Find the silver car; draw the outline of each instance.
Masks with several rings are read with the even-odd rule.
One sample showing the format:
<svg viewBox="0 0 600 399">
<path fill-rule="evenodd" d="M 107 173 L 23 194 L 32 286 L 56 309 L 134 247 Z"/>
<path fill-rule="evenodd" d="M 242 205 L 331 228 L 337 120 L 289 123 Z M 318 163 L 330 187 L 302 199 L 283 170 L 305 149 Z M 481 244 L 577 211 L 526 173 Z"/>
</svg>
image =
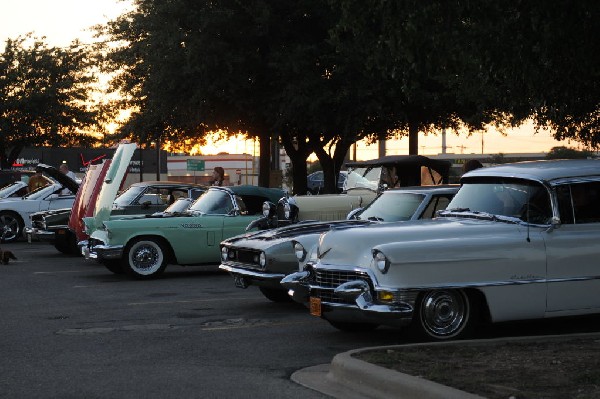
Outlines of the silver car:
<svg viewBox="0 0 600 399">
<path fill-rule="evenodd" d="M 314 256 L 303 271 L 287 276 L 282 283 L 297 301 L 310 304 L 311 313 L 327 320 L 335 327 L 345 330 L 365 330 L 381 325 L 410 326 L 431 340 L 445 340 L 468 336 L 481 321 L 495 322 L 600 313 L 600 267 L 600 160 L 561 160 L 517 163 L 478 169 L 463 175 L 461 188 L 446 210 L 433 220 L 373 225 L 346 230 L 332 230 L 321 237 Z"/>
<path fill-rule="evenodd" d="M 331 229 L 342 229 L 376 223 L 415 220 L 423 218 L 428 219 L 433 217 L 438 210 L 443 210 L 458 190 L 458 186 L 443 185 L 414 187 L 387 190 L 368 206 L 363 209 L 358 209 L 351 213 L 350 220 L 300 223 L 275 229 L 245 234 L 221 242 L 221 269 L 230 272 L 237 287 L 246 288 L 250 285 L 258 286 L 263 295 L 273 301 L 287 301 L 291 300 L 279 282 L 285 275 L 298 270 L 298 263 L 303 261 L 311 247 L 317 244 L 320 234 Z"/>
</svg>

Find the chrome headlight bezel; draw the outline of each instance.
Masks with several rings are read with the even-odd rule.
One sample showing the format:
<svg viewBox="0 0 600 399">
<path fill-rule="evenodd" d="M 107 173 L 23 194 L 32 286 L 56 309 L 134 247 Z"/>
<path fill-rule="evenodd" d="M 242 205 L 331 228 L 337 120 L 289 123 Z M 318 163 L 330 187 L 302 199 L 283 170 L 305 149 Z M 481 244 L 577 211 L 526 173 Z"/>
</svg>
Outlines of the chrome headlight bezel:
<svg viewBox="0 0 600 399">
<path fill-rule="evenodd" d="M 390 262 L 388 258 L 381 251 L 377 250 L 373 250 L 372 254 L 373 256 L 373 261 L 375 266 L 377 270 L 383 274 L 386 274 L 388 271 L 390 266 Z"/>
<path fill-rule="evenodd" d="M 228 252 L 229 252 L 227 247 L 226 246 L 222 246 L 221 249 L 221 261 L 223 261 L 223 262 L 228 260 Z"/>
<path fill-rule="evenodd" d="M 265 253 L 261 251 L 259 255 L 259 265 L 263 268 L 267 267 L 266 266 L 267 261 L 266 260 L 266 255 Z"/>
<path fill-rule="evenodd" d="M 293 249 L 296 257 L 299 262 L 303 262 L 306 258 L 307 252 L 302 244 L 298 242 L 293 242 Z"/>
</svg>

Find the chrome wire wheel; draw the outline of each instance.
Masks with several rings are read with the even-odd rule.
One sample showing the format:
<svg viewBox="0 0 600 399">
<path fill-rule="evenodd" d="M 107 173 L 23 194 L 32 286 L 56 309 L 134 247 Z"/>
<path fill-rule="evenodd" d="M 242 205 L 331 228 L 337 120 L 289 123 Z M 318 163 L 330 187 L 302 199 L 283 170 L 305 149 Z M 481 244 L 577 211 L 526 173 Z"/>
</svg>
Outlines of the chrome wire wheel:
<svg viewBox="0 0 600 399">
<path fill-rule="evenodd" d="M 461 335 L 467 325 L 470 321 L 471 314 L 471 310 L 468 297 L 462 290 L 440 290 L 425 293 L 420 302 L 419 311 L 419 319 L 423 332 L 431 338 L 442 340 L 456 338 Z"/>
<path fill-rule="evenodd" d="M 22 231 L 23 225 L 18 215 L 11 212 L 0 212 L 0 237 L 3 242 L 10 242 L 14 241 L 18 238 Z"/>
<path fill-rule="evenodd" d="M 150 239 L 140 239 L 130 245 L 126 254 L 126 265 L 129 272 L 137 277 L 151 277 L 161 273 L 166 265 L 165 252 L 161 244 L 154 240 Z"/>
</svg>

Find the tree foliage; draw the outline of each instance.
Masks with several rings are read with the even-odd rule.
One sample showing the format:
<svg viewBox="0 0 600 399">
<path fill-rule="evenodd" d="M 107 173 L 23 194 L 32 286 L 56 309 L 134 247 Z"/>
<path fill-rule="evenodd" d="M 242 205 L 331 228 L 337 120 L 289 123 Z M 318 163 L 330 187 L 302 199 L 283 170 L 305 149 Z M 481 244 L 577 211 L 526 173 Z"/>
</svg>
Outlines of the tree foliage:
<svg viewBox="0 0 600 399">
<path fill-rule="evenodd" d="M 537 127 L 553 127 L 557 139 L 568 138 L 598 146 L 598 56 L 598 27 L 600 2 L 590 0 L 571 3 L 564 0 L 502 2 L 483 0 L 476 2 L 429 0 L 423 1 L 300 0 L 286 3 L 278 0 L 170 0 L 134 0 L 135 10 L 116 19 L 101 31 L 123 46 L 109 48 L 106 66 L 118 75 L 112 83 L 123 95 L 121 106 L 135 111 L 123 131 L 144 140 L 201 141 L 206 130 L 225 129 L 233 133 L 246 132 L 261 139 L 261 174 L 268 173 L 269 139 L 277 137 L 292 160 L 295 192 L 306 192 L 306 159 L 314 151 L 325 173 L 325 191 L 334 191 L 338 172 L 351 145 L 362 138 L 409 136 L 409 153 L 418 153 L 418 132 L 433 133 L 443 128 L 467 128 L 471 132 L 485 128 L 487 124 L 515 126 L 532 117 Z"/>
<path fill-rule="evenodd" d="M 11 166 L 23 148 L 29 146 L 68 146 L 88 144 L 95 140 L 92 136 L 82 133 L 84 129 L 94 125 L 97 112 L 87 104 L 90 85 L 95 79 L 89 68 L 90 64 L 87 51 L 76 43 L 68 49 L 49 47 L 43 40 L 27 35 L 22 37 L 7 40 L 4 51 L 0 56 L 0 164 L 3 169 Z"/>
</svg>

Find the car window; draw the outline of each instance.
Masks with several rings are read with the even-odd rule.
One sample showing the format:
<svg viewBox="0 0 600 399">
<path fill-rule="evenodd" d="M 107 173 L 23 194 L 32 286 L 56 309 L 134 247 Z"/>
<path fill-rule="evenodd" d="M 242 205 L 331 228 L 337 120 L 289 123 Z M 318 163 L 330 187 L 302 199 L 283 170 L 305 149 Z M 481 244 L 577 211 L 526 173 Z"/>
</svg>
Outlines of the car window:
<svg viewBox="0 0 600 399">
<path fill-rule="evenodd" d="M 360 220 L 373 220 L 389 222 L 410 220 L 424 199 L 426 195 L 414 193 L 393 193 L 389 192 L 380 196 L 355 217 Z"/>
<path fill-rule="evenodd" d="M 448 206 L 448 209 L 459 209 L 496 215 L 513 217 L 533 223 L 545 224 L 550 222 L 552 215 L 549 193 L 545 187 L 536 182 L 518 179 L 491 179 L 487 178 L 482 180 L 472 179 L 464 184 Z"/>
<path fill-rule="evenodd" d="M 168 203 L 169 197 L 169 191 L 165 188 L 147 187 L 147 188 L 143 195 L 140 196 L 135 202 L 136 205 L 148 204 L 153 205 L 163 205 Z"/>
<path fill-rule="evenodd" d="M 354 188 L 368 188 L 374 190 L 378 190 L 382 172 L 382 167 L 377 167 L 369 168 L 360 167 L 352 169 L 348 172 L 347 178 L 345 182 L 345 188 L 346 190 Z"/>
<path fill-rule="evenodd" d="M 114 204 L 117 206 L 122 207 L 130 205 L 145 189 L 147 187 L 141 186 L 131 186 L 122 193 L 115 199 Z"/>
<path fill-rule="evenodd" d="M 421 218 L 425 219 L 429 219 L 435 217 L 437 211 L 446 209 L 447 206 L 450 202 L 452 196 L 432 196 L 431 200 L 422 214 L 421 213 Z"/>
<path fill-rule="evenodd" d="M 596 223 L 600 223 L 600 207 L 597 205 L 600 204 L 600 182 L 586 182 L 567 185 L 557 186 L 557 194 L 561 223 L 569 224 Z"/>
<path fill-rule="evenodd" d="M 213 215 L 222 215 L 230 213 L 233 209 L 233 204 L 230 196 L 226 191 L 220 190 L 208 190 L 193 204 L 190 210 L 204 214 Z"/>
</svg>

